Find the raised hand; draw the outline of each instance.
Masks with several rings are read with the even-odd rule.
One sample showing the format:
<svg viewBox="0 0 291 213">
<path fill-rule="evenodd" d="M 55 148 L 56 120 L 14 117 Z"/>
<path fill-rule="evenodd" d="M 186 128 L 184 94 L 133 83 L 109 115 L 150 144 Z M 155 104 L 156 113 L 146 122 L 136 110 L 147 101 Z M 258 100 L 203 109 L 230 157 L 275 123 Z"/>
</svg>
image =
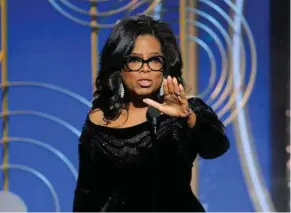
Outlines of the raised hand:
<svg viewBox="0 0 291 213">
<path fill-rule="evenodd" d="M 169 76 L 167 78 L 163 80 L 164 98 L 164 102 L 161 104 L 151 99 L 143 99 L 144 103 L 157 109 L 161 112 L 168 115 L 172 117 L 185 117 L 189 115 L 190 111 L 187 98 L 185 94 L 184 89 L 182 85 L 178 83 L 177 79 Z"/>
</svg>

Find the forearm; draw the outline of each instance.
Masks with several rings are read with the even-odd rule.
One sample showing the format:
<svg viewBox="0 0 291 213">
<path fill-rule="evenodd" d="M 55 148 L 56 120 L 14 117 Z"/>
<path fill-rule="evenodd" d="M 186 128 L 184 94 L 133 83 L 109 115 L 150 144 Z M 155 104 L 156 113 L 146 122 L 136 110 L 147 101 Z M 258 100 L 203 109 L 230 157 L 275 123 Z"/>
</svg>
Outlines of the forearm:
<svg viewBox="0 0 291 213">
<path fill-rule="evenodd" d="M 203 120 L 203 117 L 196 117 L 196 122 L 195 126 L 190 130 L 192 131 L 193 143 L 196 143 L 197 151 L 198 149 L 198 154 L 202 157 L 206 159 L 210 159 L 218 157 L 225 153 L 228 150 L 229 146 L 229 142 L 223 128 L 218 124 L 210 122 Z"/>
<path fill-rule="evenodd" d="M 187 119 L 187 123 L 189 128 L 193 128 L 195 126 L 196 120 L 196 115 L 190 108 L 190 112 Z"/>
<path fill-rule="evenodd" d="M 229 146 L 229 142 L 224 130 L 224 126 L 217 116 L 213 110 L 200 99 L 196 98 L 191 104 L 190 102 L 191 111 L 188 118 L 187 122 L 192 136 L 192 142 L 196 148 L 200 156 L 208 159 L 215 158 L 223 154 L 228 150 Z"/>
</svg>

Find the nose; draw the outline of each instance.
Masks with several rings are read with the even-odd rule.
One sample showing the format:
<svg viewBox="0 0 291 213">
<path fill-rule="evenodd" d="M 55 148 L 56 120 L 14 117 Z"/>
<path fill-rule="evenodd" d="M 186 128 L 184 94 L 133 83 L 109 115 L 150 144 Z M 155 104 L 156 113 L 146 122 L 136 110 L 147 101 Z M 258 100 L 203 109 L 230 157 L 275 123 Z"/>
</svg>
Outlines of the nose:
<svg viewBox="0 0 291 213">
<path fill-rule="evenodd" d="M 143 72 L 149 72 L 152 70 L 148 67 L 150 66 L 146 63 L 144 63 L 140 71 Z"/>
</svg>

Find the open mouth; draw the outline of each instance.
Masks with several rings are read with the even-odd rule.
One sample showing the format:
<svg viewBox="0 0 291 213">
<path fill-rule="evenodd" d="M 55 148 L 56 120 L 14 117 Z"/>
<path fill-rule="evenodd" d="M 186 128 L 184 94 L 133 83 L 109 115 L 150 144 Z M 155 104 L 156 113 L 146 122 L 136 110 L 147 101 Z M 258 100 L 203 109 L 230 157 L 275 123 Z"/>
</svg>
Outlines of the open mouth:
<svg viewBox="0 0 291 213">
<path fill-rule="evenodd" d="M 152 85 L 152 81 L 148 79 L 140 79 L 142 80 L 138 80 L 137 83 L 142 87 L 150 87 Z"/>
</svg>

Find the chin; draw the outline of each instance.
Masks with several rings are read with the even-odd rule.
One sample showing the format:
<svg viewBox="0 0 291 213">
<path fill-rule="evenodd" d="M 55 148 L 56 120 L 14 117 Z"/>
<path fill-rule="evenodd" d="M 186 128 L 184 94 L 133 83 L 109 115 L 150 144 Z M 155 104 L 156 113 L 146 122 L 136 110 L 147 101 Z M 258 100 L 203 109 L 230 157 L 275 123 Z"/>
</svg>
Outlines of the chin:
<svg viewBox="0 0 291 213">
<path fill-rule="evenodd" d="M 136 94 L 140 96 L 150 96 L 154 93 L 153 89 L 149 88 L 141 88 L 143 89 L 139 89 L 135 91 Z"/>
</svg>

